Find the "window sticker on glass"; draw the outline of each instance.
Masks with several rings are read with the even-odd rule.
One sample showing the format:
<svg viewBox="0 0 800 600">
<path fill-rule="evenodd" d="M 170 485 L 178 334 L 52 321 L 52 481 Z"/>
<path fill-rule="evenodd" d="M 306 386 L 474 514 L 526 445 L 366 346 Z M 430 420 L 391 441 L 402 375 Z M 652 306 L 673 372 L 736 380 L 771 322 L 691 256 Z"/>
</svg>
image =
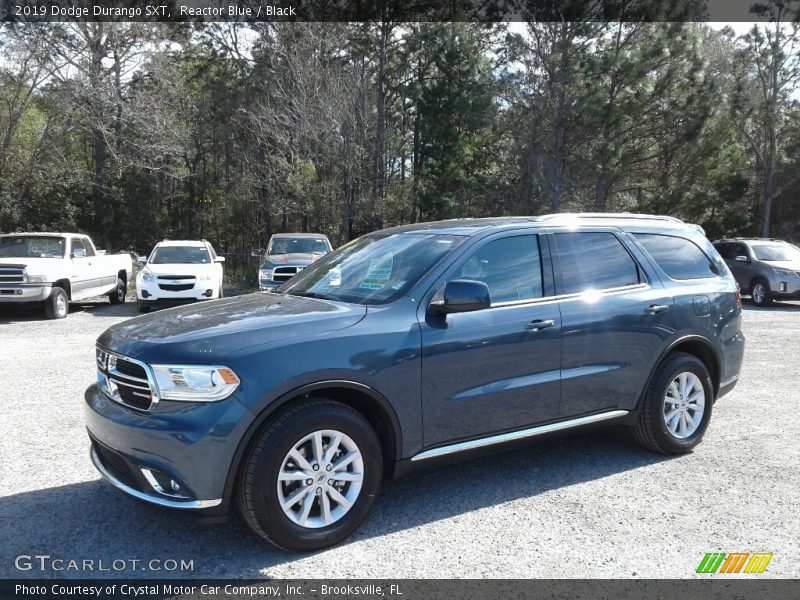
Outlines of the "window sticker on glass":
<svg viewBox="0 0 800 600">
<path fill-rule="evenodd" d="M 360 283 L 359 288 L 363 289 L 378 290 L 382 289 L 388 284 L 392 274 L 393 266 L 393 255 L 389 255 L 381 258 L 372 259 L 365 279 Z"/>
</svg>

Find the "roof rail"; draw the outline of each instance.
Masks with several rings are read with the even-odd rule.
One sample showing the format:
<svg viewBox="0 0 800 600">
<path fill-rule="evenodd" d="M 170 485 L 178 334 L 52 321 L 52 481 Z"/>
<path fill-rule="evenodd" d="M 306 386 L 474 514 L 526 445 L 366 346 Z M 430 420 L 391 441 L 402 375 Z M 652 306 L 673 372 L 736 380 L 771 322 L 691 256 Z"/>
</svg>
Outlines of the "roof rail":
<svg viewBox="0 0 800 600">
<path fill-rule="evenodd" d="M 555 220 L 561 218 L 567 218 L 572 219 L 576 218 L 599 219 L 613 219 L 652 220 L 673 222 L 680 223 L 685 223 L 682 220 L 672 216 L 641 214 L 624 212 L 622 213 L 556 213 L 541 215 L 536 220 Z"/>
</svg>

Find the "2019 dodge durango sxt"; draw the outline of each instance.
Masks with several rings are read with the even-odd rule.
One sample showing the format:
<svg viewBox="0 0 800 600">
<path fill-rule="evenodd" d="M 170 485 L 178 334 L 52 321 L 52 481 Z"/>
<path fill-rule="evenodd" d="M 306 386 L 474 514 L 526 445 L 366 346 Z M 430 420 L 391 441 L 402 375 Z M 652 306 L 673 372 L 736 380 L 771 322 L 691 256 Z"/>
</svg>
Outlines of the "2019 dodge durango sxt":
<svg viewBox="0 0 800 600">
<path fill-rule="evenodd" d="M 217 516 L 234 504 L 257 533 L 283 548 L 316 550 L 344 539 L 365 519 L 383 479 L 439 457 L 599 423 L 629 426 L 643 447 L 666 454 L 687 453 L 700 442 L 709 424 L 714 402 L 736 384 L 743 356 L 740 295 L 730 271 L 699 228 L 665 216 L 588 214 L 448 221 L 404 226 L 367 235 L 316 261 L 273 294 L 255 294 L 169 310 L 114 325 L 97 340 L 97 382 L 84 394 L 92 461 L 105 478 L 130 495 L 155 504 Z"/>
</svg>

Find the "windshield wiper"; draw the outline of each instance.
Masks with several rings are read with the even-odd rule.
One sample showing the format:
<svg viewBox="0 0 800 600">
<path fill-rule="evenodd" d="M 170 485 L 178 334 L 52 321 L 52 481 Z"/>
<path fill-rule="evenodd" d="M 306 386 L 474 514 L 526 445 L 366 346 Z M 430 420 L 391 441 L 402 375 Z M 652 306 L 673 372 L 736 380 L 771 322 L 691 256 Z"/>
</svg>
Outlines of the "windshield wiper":
<svg viewBox="0 0 800 600">
<path fill-rule="evenodd" d="M 334 301 L 338 300 L 336 297 L 316 292 L 307 292 L 297 291 L 295 292 L 289 292 L 290 295 L 313 298 L 318 299 L 330 300 Z"/>
</svg>

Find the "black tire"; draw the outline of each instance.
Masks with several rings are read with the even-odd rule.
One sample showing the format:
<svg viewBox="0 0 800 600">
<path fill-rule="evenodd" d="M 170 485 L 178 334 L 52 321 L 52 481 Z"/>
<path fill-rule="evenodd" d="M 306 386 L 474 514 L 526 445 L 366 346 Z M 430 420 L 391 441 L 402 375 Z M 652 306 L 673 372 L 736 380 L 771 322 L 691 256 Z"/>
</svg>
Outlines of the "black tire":
<svg viewBox="0 0 800 600">
<path fill-rule="evenodd" d="M 138 303 L 138 311 L 141 313 L 148 313 L 151 311 L 151 307 L 142 305 L 141 303 Z"/>
<path fill-rule="evenodd" d="M 69 311 L 69 300 L 65 290 L 59 287 L 53 287 L 50 296 L 44 303 L 45 314 L 48 319 L 61 319 L 66 317 Z"/>
<path fill-rule="evenodd" d="M 761 278 L 753 279 L 751 286 L 751 299 L 756 306 L 762 307 L 766 307 L 771 305 L 773 301 L 772 293 L 768 281 Z"/>
<path fill-rule="evenodd" d="M 125 303 L 126 299 L 127 291 L 127 287 L 124 281 L 120 277 L 117 280 L 117 285 L 114 291 L 111 292 L 108 296 L 111 304 L 117 305 Z"/>
<path fill-rule="evenodd" d="M 634 439 L 644 448 L 663 454 L 671 455 L 688 453 L 701 442 L 711 417 L 714 397 L 714 390 L 710 375 L 704 363 L 695 356 L 680 352 L 669 353 L 658 367 L 645 394 L 639 415 L 639 421 L 633 429 Z M 668 430 L 664 412 L 667 392 L 671 383 L 683 372 L 693 373 L 701 382 L 705 397 L 704 409 L 700 423 L 692 434 L 684 438 L 677 437 Z"/>
<path fill-rule="evenodd" d="M 244 519 L 257 534 L 278 547 L 300 551 L 314 551 L 336 544 L 351 535 L 361 524 L 369 513 L 380 488 L 383 464 L 381 446 L 372 427 L 362 415 L 350 407 L 334 401 L 313 398 L 283 412 L 256 436 L 249 452 L 244 458 L 238 481 L 238 504 Z M 307 528 L 296 523 L 283 512 L 278 495 L 278 475 L 290 450 L 306 436 L 323 429 L 331 429 L 344 433 L 356 444 L 363 460 L 363 477 L 362 486 L 351 507 L 336 521 L 329 525 L 316 528 Z M 311 500 L 316 504 L 322 500 Z"/>
</svg>

